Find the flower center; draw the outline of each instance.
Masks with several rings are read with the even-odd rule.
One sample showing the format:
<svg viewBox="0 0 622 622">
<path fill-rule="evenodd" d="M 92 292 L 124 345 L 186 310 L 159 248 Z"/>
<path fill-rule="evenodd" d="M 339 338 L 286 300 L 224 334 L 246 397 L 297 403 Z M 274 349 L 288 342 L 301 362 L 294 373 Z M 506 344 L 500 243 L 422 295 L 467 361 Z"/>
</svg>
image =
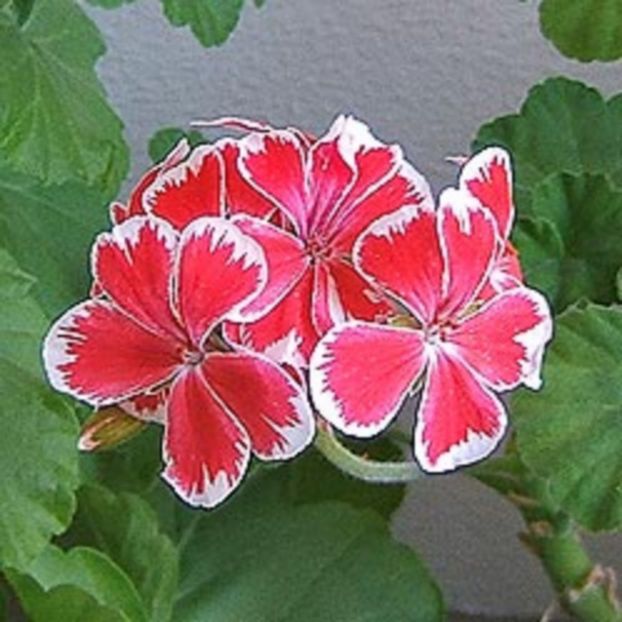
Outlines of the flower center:
<svg viewBox="0 0 622 622">
<path fill-rule="evenodd" d="M 182 352 L 181 357 L 184 364 L 187 365 L 195 366 L 201 363 L 204 357 L 204 353 L 198 350 L 194 349 L 185 348 Z"/>
<path fill-rule="evenodd" d="M 311 259 L 312 263 L 318 263 L 331 258 L 332 252 L 330 248 L 323 239 L 317 236 L 314 236 L 307 241 L 306 246 L 306 253 Z"/>
</svg>

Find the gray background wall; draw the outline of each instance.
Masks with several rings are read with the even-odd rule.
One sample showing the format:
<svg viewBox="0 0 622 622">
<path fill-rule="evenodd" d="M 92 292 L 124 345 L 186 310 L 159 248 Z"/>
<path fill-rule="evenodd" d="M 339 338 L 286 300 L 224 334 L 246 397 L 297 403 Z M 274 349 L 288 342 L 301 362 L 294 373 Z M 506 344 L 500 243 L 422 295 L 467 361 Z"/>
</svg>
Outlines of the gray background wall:
<svg viewBox="0 0 622 622">
<path fill-rule="evenodd" d="M 563 59 L 539 34 L 536 2 L 523 3 L 513 0 L 269 0 L 260 12 L 248 1 L 239 28 L 223 48 L 204 50 L 187 29 L 174 29 L 164 20 L 157 0 L 142 0 L 112 12 L 88 9 L 104 33 L 109 49 L 98 68 L 113 102 L 127 126 L 127 136 L 133 150 L 133 178 L 148 165 L 146 146 L 151 133 L 165 125 L 186 125 L 189 120 L 235 114 L 268 119 L 277 124 L 295 124 L 320 133 L 338 112 L 350 111 L 367 120 L 383 140 L 401 142 L 412 162 L 439 188 L 453 181 L 453 169 L 443 161 L 445 155 L 466 152 L 475 130 L 487 119 L 516 110 L 531 85 L 555 73 L 581 78 L 608 93 L 622 91 L 622 64 L 586 66 Z M 416 545 L 444 587 L 454 610 L 481 616 L 521 616 L 535 621 L 552 599 L 545 576 L 515 538 L 522 525 L 511 507 L 476 483 L 459 476 L 436 478 L 413 487 L 394 524 L 397 536 Z M 605 563 L 616 563 L 622 573 L 622 536 L 609 536 L 591 540 L 595 552 Z"/>
</svg>

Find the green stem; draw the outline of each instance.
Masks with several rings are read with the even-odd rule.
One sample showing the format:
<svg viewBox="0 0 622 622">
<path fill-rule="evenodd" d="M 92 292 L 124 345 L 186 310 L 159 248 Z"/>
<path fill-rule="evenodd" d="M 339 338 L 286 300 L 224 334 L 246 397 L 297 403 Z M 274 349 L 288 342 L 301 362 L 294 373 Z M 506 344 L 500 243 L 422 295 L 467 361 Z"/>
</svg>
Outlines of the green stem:
<svg viewBox="0 0 622 622">
<path fill-rule="evenodd" d="M 622 622 L 622 610 L 615 594 L 616 581 L 612 570 L 594 563 L 585 549 L 575 526 L 566 514 L 557 510 L 548 493 L 548 483 L 532 475 L 519 460 L 516 454 L 511 454 L 470 469 L 470 474 L 507 497 L 519 510 L 527 526 L 527 532 L 520 537 L 531 552 L 538 557 L 556 592 L 560 603 L 566 611 L 582 622 Z"/>
<path fill-rule="evenodd" d="M 408 482 L 423 478 L 427 475 L 418 468 L 414 462 L 384 462 L 369 460 L 352 452 L 340 443 L 328 425 L 320 422 L 318 426 L 315 442 L 315 446 L 324 456 L 330 462 L 344 472 L 358 479 L 372 483 L 382 483 L 387 484 Z"/>
</svg>

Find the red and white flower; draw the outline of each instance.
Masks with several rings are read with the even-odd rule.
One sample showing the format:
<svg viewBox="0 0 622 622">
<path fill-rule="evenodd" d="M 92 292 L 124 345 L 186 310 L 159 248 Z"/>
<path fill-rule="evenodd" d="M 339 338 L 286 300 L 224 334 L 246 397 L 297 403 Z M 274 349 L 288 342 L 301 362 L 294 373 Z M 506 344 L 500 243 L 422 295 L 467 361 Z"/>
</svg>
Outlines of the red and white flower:
<svg viewBox="0 0 622 622">
<path fill-rule="evenodd" d="M 256 322 L 228 323 L 225 333 L 229 341 L 266 354 L 278 362 L 306 366 L 312 350 L 320 336 L 335 323 L 352 317 L 371 320 L 386 315 L 391 308 L 377 290 L 357 274 L 351 262 L 352 245 L 357 237 L 374 219 L 407 203 L 432 206 L 429 184 L 405 161 L 400 147 L 379 142 L 364 124 L 350 117 L 340 116 L 325 135 L 316 141 L 295 128 L 279 129 L 238 119 L 224 119 L 214 123 L 248 131 L 242 139 L 223 138 L 212 145 L 202 145 L 169 167 L 169 159 L 142 191 L 141 200 L 143 211 L 166 219 L 178 229 L 200 215 L 227 215 L 247 234 L 259 242 L 265 251 L 269 270 L 269 284 L 254 305 L 272 310 Z"/>
<path fill-rule="evenodd" d="M 548 304 L 541 294 L 524 286 L 515 286 L 484 299 L 481 295 L 497 263 L 508 229 L 499 230 L 500 217 L 482 206 L 470 191 L 449 189 L 442 194 L 437 212 L 424 206 L 406 206 L 375 221 L 357 241 L 354 252 L 354 264 L 371 282 L 387 291 L 403 308 L 406 314 L 385 325 L 351 320 L 332 329 L 319 343 L 310 362 L 310 384 L 312 395 L 320 414 L 343 433 L 369 438 L 387 427 L 418 382 L 423 384 L 415 428 L 414 453 L 423 468 L 434 473 L 451 470 L 487 456 L 498 444 L 507 425 L 505 407 L 495 393 L 511 390 L 522 384 L 536 390 L 540 385 L 540 370 L 545 346 L 551 337 L 552 325 Z"/>
<path fill-rule="evenodd" d="M 165 409 L 164 459 L 166 464 L 163 476 L 190 504 L 211 507 L 222 501 L 237 487 L 245 472 L 252 453 L 265 461 L 292 458 L 311 442 L 315 422 L 302 388 L 285 372 L 267 357 L 249 352 L 231 352 L 224 346 L 217 329 L 221 322 L 253 320 L 259 316 L 256 308 L 250 309 L 266 282 L 266 261 L 261 247 L 233 224 L 221 218 L 200 217 L 178 233 L 169 223 L 156 217 L 133 216 L 97 238 L 92 255 L 92 272 L 102 294 L 70 309 L 52 327 L 44 343 L 44 363 L 50 382 L 55 388 L 97 407 L 120 403 L 137 396 L 160 395 L 154 400 Z"/>
<path fill-rule="evenodd" d="M 245 231 L 263 243 L 269 257 L 274 257 L 272 272 L 276 275 L 275 265 L 281 266 L 270 295 L 278 302 L 269 313 L 257 322 L 228 328 L 227 334 L 234 340 L 282 361 L 305 366 L 319 337 L 335 324 L 350 318 L 373 320 L 387 315 L 392 309 L 380 291 L 358 274 L 352 264 L 352 246 L 359 234 L 375 219 L 407 203 L 430 207 L 432 200 L 428 184 L 405 160 L 400 147 L 379 142 L 363 123 L 351 117 L 340 116 L 325 134 L 310 145 L 293 130 L 275 130 L 250 134 L 240 142 L 239 168 L 242 178 L 286 216 L 288 225 L 280 228 L 237 220 Z M 272 253 L 269 244 L 278 250 Z"/>
</svg>

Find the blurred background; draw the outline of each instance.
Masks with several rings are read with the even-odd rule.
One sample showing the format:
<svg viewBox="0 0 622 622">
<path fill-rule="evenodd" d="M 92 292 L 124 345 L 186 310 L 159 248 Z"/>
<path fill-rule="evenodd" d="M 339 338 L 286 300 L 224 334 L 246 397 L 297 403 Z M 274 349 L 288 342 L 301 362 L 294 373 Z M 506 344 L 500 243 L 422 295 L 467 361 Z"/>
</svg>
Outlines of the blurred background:
<svg viewBox="0 0 622 622">
<path fill-rule="evenodd" d="M 155 131 L 165 126 L 187 127 L 189 120 L 234 115 L 265 119 L 277 125 L 292 124 L 320 134 L 340 111 L 352 113 L 367 121 L 381 140 L 401 143 L 412 163 L 429 179 L 436 191 L 454 181 L 455 168 L 444 161 L 445 156 L 466 153 L 479 126 L 492 118 L 517 111 L 531 85 L 553 75 L 568 75 L 598 87 L 605 95 L 622 90 L 622 67 L 619 63 L 585 65 L 564 59 L 539 33 L 536 4 L 509 0 L 268 0 L 260 10 L 248 5 L 232 38 L 220 48 L 204 49 L 187 29 L 172 29 L 163 16 L 158 2 L 144 0 L 111 12 L 86 7 L 107 40 L 108 51 L 97 67 L 115 108 L 126 123 L 126 134 L 132 150 L 132 183 L 148 165 L 147 142 Z M 434 478 L 412 486 L 393 523 L 396 537 L 416 546 L 446 592 L 455 620 L 537 620 L 553 598 L 545 575 L 515 537 L 522 527 L 520 518 L 511 506 L 475 481 L 459 476 Z M 622 535 L 592 538 L 589 543 L 597 559 L 622 571 Z"/>
</svg>

